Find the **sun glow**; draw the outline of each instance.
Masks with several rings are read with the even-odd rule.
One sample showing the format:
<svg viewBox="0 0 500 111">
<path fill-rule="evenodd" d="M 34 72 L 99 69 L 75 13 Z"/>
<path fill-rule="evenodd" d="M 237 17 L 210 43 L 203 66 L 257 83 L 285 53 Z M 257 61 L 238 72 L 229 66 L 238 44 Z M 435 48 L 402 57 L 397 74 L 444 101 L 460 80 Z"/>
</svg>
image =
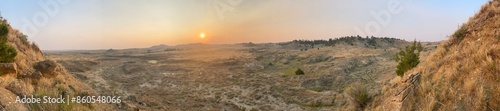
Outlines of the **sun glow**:
<svg viewBox="0 0 500 111">
<path fill-rule="evenodd" d="M 200 33 L 199 37 L 203 39 L 204 39 L 206 35 L 204 33 Z"/>
</svg>

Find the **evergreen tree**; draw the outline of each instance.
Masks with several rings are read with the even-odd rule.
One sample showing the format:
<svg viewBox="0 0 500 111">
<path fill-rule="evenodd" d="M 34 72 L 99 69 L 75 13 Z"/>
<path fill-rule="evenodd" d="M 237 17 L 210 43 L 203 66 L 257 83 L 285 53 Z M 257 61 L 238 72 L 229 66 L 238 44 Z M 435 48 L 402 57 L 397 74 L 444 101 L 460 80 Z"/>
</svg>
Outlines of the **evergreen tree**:
<svg viewBox="0 0 500 111">
<path fill-rule="evenodd" d="M 304 71 L 299 68 L 295 71 L 296 76 L 297 75 L 304 75 L 305 74 Z"/>
<path fill-rule="evenodd" d="M 403 49 L 402 49 L 394 56 L 394 60 L 398 62 L 399 62 L 397 66 L 396 73 L 397 75 L 402 77 L 406 71 L 407 71 L 415 67 L 419 64 L 419 57 L 420 53 L 423 49 L 423 47 L 421 43 L 414 40 L 411 45 L 407 46 Z"/>
<path fill-rule="evenodd" d="M 7 44 L 8 38 L 9 28 L 8 30 L 8 25 L 4 23 L 0 23 L 0 63 L 8 63 L 13 62 L 14 59 L 17 55 L 17 50 Z"/>
</svg>

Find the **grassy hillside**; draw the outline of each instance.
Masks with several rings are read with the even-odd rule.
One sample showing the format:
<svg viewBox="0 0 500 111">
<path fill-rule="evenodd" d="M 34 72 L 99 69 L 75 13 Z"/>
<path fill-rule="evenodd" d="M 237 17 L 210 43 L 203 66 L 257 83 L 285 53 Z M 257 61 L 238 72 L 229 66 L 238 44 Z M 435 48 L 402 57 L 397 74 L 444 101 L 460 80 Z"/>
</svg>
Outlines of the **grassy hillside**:
<svg viewBox="0 0 500 111">
<path fill-rule="evenodd" d="M 407 82 L 399 82 L 393 90 L 387 90 L 385 99 L 392 99 L 396 92 L 400 91 L 403 87 L 411 86 L 398 97 L 402 99 L 401 110 L 441 110 L 445 111 L 454 110 L 500 110 L 500 15 L 500 0 L 493 0 L 482 7 L 480 11 L 466 23 L 461 26 L 449 39 L 441 44 L 435 52 L 431 53 L 429 57 L 414 69 L 406 73 L 406 75 L 416 74 L 420 73 L 421 76 L 414 76 L 416 81 L 412 85 Z M 380 107 L 383 111 L 385 107 L 392 107 L 399 104 L 387 105 L 391 102 L 386 102 L 389 103 Z M 406 76 L 402 81 L 406 80 L 411 76 Z M 387 100 L 390 101 L 400 101 L 399 99 Z"/>
<path fill-rule="evenodd" d="M 14 49 L 17 53 L 13 60 L 14 61 L 3 61 L 0 65 L 0 110 L 17 111 L 23 111 L 27 110 L 42 111 L 71 110 L 77 110 L 81 111 L 86 110 L 108 110 L 113 107 L 108 104 L 76 104 L 72 103 L 68 104 L 56 103 L 35 103 L 31 104 L 15 103 L 17 97 L 22 97 L 25 95 L 29 97 L 32 95 L 37 98 L 43 98 L 43 96 L 56 97 L 62 96 L 64 97 L 71 96 L 69 97 L 82 96 L 95 96 L 100 95 L 93 90 L 93 89 L 72 76 L 61 66 L 54 61 L 46 58 L 35 43 L 28 42 L 27 36 L 12 28 L 6 20 L 2 18 L 0 24 L 1 24 L 7 27 L 2 28 L 2 32 L 8 32 L 5 36 L 1 37 L 6 39 L 5 45 Z"/>
</svg>

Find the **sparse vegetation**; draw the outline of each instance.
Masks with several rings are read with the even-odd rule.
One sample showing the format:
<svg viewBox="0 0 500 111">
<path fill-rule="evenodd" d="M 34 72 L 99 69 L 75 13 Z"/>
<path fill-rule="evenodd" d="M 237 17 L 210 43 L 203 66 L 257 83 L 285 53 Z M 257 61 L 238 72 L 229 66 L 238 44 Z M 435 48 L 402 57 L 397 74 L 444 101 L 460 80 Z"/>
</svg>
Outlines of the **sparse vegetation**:
<svg viewBox="0 0 500 111">
<path fill-rule="evenodd" d="M 420 53 L 423 49 L 423 47 L 421 43 L 420 42 L 416 42 L 416 40 L 414 40 L 411 45 L 405 47 L 405 49 L 401 49 L 394 57 L 394 60 L 398 62 L 399 62 L 396 68 L 396 74 L 399 76 L 403 76 L 405 72 L 415 67 L 420 63 L 419 58 Z"/>
<path fill-rule="evenodd" d="M 347 96 L 348 96 L 350 101 L 359 109 L 363 109 L 367 104 L 370 99 L 370 97 L 368 93 L 367 87 L 364 85 L 360 83 L 355 83 L 349 87 L 346 91 Z"/>
<path fill-rule="evenodd" d="M 33 42 L 32 41 L 31 47 L 32 45 L 32 48 L 36 51 L 41 51 L 37 44 Z"/>
<path fill-rule="evenodd" d="M 377 45 L 376 38 L 373 36 L 370 38 L 367 37 L 366 39 L 367 41 L 366 46 L 371 46 L 375 47 Z"/>
<path fill-rule="evenodd" d="M 326 46 L 334 46 L 337 44 L 347 44 L 352 46 L 355 45 L 356 42 L 361 42 L 365 44 L 365 46 L 377 46 L 377 44 L 376 40 L 385 41 L 389 43 L 393 43 L 397 40 L 399 40 L 400 39 L 385 37 L 373 37 L 375 36 L 369 37 L 364 38 L 358 35 L 356 36 L 348 36 L 336 38 L 331 38 L 327 40 L 293 40 L 292 43 L 297 43 L 305 45 L 310 46 L 314 49 L 314 45 L 324 44 Z"/>
<path fill-rule="evenodd" d="M 299 68 L 295 71 L 296 76 L 297 75 L 304 75 L 305 74 L 303 70 Z"/>
<path fill-rule="evenodd" d="M 377 47 L 382 50 L 376 50 L 363 44 L 368 41 L 355 39 L 356 48 L 344 43 L 337 44 L 335 48 L 331 48 L 323 44 L 315 44 L 313 49 L 311 45 L 295 43 L 283 46 L 272 44 L 257 44 L 253 46 L 233 45 L 206 45 L 197 49 L 197 45 L 189 46 L 173 46 L 168 49 L 187 49 L 182 51 L 158 52 L 161 48 L 157 48 L 155 53 L 145 53 L 149 48 L 131 50 L 127 49 L 113 50 L 120 53 L 109 53 L 105 55 L 106 51 L 91 53 L 87 51 L 69 52 L 48 52 L 47 56 L 55 59 L 68 69 L 72 67 L 90 67 L 87 71 L 81 72 L 77 70 L 67 70 L 79 75 L 87 74 L 91 75 L 98 74 L 114 74 L 110 76 L 99 76 L 112 83 L 108 85 L 114 87 L 119 83 L 135 87 L 145 87 L 141 90 L 131 89 L 104 89 L 105 85 L 93 86 L 97 88 L 104 88 L 103 92 L 127 91 L 137 93 L 143 92 L 153 98 L 160 99 L 147 99 L 142 96 L 136 95 L 141 101 L 133 100 L 134 105 L 138 105 L 142 108 L 154 110 L 155 107 L 161 107 L 162 99 L 168 99 L 187 100 L 181 104 L 175 104 L 176 101 L 168 101 L 172 108 L 184 108 L 188 110 L 199 110 L 199 106 L 193 108 L 188 104 L 207 104 L 206 108 L 212 108 L 211 105 L 240 109 L 255 108 L 259 110 L 337 110 L 349 106 L 358 109 L 357 105 L 351 104 L 345 90 L 355 81 L 368 81 L 361 83 L 370 84 L 368 101 L 363 107 L 368 110 L 377 105 L 377 94 L 381 94 L 380 85 L 371 85 L 380 83 L 373 80 L 387 79 L 388 74 L 392 74 L 390 69 L 396 66 L 396 62 L 380 61 L 376 58 L 392 58 L 396 50 L 392 50 L 410 43 L 398 40 L 396 44 L 388 44 L 384 39 L 376 39 Z M 186 89 L 197 89 L 193 90 L 178 89 L 173 86 L 161 92 L 156 91 L 154 87 L 168 87 L 168 82 L 157 83 L 152 81 L 172 81 L 172 83 L 181 84 L 187 77 L 196 81 L 204 81 L 205 86 L 200 87 L 194 84 L 185 84 Z M 85 61 L 98 60 L 102 63 L 94 65 L 90 64 L 78 64 L 68 56 L 81 58 Z M 130 82 L 126 77 L 135 77 L 138 73 L 148 78 Z M 136 60 L 128 59 L 132 56 L 122 56 L 126 51 L 128 55 L 145 54 Z M 153 66 L 142 60 L 162 60 Z M 81 77 L 87 79 L 89 84 L 101 83 L 89 77 Z M 221 80 L 216 77 L 227 77 L 232 79 Z M 100 69 L 109 70 L 105 72 L 93 72 Z M 105 67 L 116 67 L 118 62 L 119 68 L 108 69 Z M 148 68 L 148 70 L 134 70 L 138 68 Z M 229 84 L 226 86 L 220 87 L 216 84 Z M 198 71 L 193 69 L 210 69 Z M 310 51 L 299 51 L 306 48 Z M 142 102 L 148 105 L 136 104 Z M 166 93 L 173 93 L 165 97 Z M 263 101 L 255 104 L 254 101 Z M 381 52 L 385 49 L 389 52 Z M 243 73 L 231 73 L 233 72 L 245 72 Z M 320 51 L 315 50 L 320 47 Z M 187 75 L 178 73 L 188 73 Z M 176 73 L 167 73 L 172 71 Z M 173 78 L 164 78 L 168 76 Z M 197 71 L 194 73 L 188 72 Z M 212 62 L 205 62 L 207 60 Z"/>
<path fill-rule="evenodd" d="M 8 63 L 13 62 L 15 56 L 16 57 L 17 55 L 17 50 L 7 44 L 8 38 L 9 28 L 8 30 L 8 25 L 4 23 L 3 23 L 1 24 L 0 25 L 0 63 Z"/>
<path fill-rule="evenodd" d="M 457 43 L 461 41 L 461 39 L 462 41 L 465 35 L 466 35 L 468 31 L 466 26 L 465 24 L 461 26 L 453 35 L 454 38 L 453 41 L 454 39 L 453 43 Z"/>
<path fill-rule="evenodd" d="M 8 38 L 7 35 L 9 32 L 8 26 L 4 23 L 0 23 L 0 40 L 2 43 L 7 41 Z"/>
<path fill-rule="evenodd" d="M 37 98 L 43 98 L 44 96 L 53 97 L 63 96 L 64 97 L 68 96 L 74 97 L 73 94 L 73 93 L 75 93 L 65 86 L 61 84 L 58 84 L 54 86 L 57 88 L 52 88 L 42 87 L 38 88 L 34 93 L 34 96 Z M 71 101 L 69 104 L 61 103 L 32 103 L 28 104 L 30 110 L 41 111 L 47 110 L 58 111 L 66 111 L 73 110 L 75 103 L 71 103 Z M 64 98 L 63 102 L 64 101 L 68 101 L 65 99 L 70 99 L 68 98 Z"/>
<path fill-rule="evenodd" d="M 27 37 L 29 36 L 22 34 L 20 34 L 16 36 L 18 36 L 18 37 L 24 45 L 28 45 L 31 43 L 27 40 L 29 39 Z"/>
<path fill-rule="evenodd" d="M 8 63 L 13 62 L 15 56 L 17 56 L 17 51 L 12 47 L 5 44 L 0 44 L 0 56 L 1 54 L 0 61 L 2 63 Z"/>
</svg>

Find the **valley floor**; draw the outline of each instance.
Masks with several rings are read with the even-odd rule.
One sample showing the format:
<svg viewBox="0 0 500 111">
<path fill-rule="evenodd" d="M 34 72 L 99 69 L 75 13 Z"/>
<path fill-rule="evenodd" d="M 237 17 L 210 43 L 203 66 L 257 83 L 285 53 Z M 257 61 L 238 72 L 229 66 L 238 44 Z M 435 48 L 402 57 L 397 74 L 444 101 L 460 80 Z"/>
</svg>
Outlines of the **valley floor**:
<svg viewBox="0 0 500 111">
<path fill-rule="evenodd" d="M 343 91 L 353 83 L 361 83 L 368 84 L 372 95 L 382 95 L 383 86 L 390 84 L 390 80 L 395 77 L 394 70 L 396 64 L 391 57 L 397 52 L 398 48 L 406 46 L 406 42 L 401 42 L 394 45 L 386 45 L 376 48 L 353 45 L 320 46 L 312 47 L 294 43 L 288 44 L 247 44 L 225 45 L 210 45 L 198 44 L 175 46 L 163 46 L 139 49 L 77 51 L 48 51 L 46 56 L 57 61 L 75 76 L 91 86 L 102 95 L 118 95 L 125 99 L 124 104 L 118 104 L 119 108 L 124 109 L 171 110 L 269 110 L 339 110 L 353 108 Z M 436 43 L 425 43 L 427 52 L 435 48 Z M 305 71 L 305 75 L 297 75 L 293 72 L 299 68 Z M 366 107 L 374 107 L 378 104 L 373 104 Z"/>
</svg>

